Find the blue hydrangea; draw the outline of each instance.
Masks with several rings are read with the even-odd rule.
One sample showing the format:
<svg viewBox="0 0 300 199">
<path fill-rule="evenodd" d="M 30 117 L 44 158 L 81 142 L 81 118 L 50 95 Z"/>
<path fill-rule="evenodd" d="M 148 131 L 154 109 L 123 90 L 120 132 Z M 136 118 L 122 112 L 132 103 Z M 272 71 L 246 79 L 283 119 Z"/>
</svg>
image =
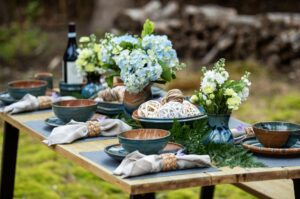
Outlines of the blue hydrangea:
<svg viewBox="0 0 300 199">
<path fill-rule="evenodd" d="M 138 43 L 138 39 L 130 35 L 126 35 L 128 34 L 112 38 L 112 42 L 113 42 L 118 45 L 122 43 L 123 42 L 132 43 L 130 44 L 137 45 Z"/>
<path fill-rule="evenodd" d="M 121 70 L 121 78 L 126 86 L 127 91 L 133 93 L 138 93 L 144 88 L 152 81 L 154 81 L 160 78 L 162 71 L 161 67 L 156 60 L 151 59 L 147 52 L 142 49 L 134 49 L 131 51 L 127 50 L 123 50 L 120 54 L 115 56 L 114 60 Z"/>
<path fill-rule="evenodd" d="M 178 59 L 176 51 L 172 48 L 172 43 L 165 34 L 161 36 L 159 35 L 146 35 L 142 40 L 142 48 L 146 50 L 149 54 L 153 54 L 157 59 L 165 64 L 169 67 L 174 71 L 178 70 L 181 66 Z"/>
<path fill-rule="evenodd" d="M 130 43 L 134 45 L 138 44 L 138 39 L 130 35 L 114 36 L 113 34 L 107 33 L 104 38 L 105 39 L 100 40 L 100 45 L 101 49 L 98 55 L 99 59 L 100 61 L 101 59 L 102 64 L 110 65 L 114 64 L 113 60 L 113 56 L 116 54 L 118 54 L 123 50 L 121 46 L 119 45 L 123 42 L 125 42 Z"/>
</svg>

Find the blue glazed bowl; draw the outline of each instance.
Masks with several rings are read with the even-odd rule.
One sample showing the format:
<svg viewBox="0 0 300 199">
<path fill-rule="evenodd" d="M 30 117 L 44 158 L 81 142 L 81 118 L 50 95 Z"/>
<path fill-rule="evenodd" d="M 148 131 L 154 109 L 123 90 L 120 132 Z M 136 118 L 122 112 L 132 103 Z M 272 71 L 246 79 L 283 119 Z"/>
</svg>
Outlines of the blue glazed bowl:
<svg viewBox="0 0 300 199">
<path fill-rule="evenodd" d="M 47 83 L 46 81 L 38 80 L 16 80 L 18 81 L 13 81 L 8 83 L 7 88 L 10 95 L 12 97 L 16 99 L 21 99 L 24 95 L 29 94 L 33 95 L 34 96 L 41 96 L 45 95 L 47 87 Z"/>
<path fill-rule="evenodd" d="M 55 115 L 64 122 L 68 122 L 72 120 L 74 120 L 80 122 L 85 122 L 91 118 L 96 110 L 97 106 L 96 102 L 92 100 L 82 99 L 78 99 L 76 100 L 65 100 L 57 102 L 52 104 L 52 108 L 54 112 Z"/>
<path fill-rule="evenodd" d="M 170 137 L 170 132 L 165 130 L 159 129 L 134 129 L 136 130 L 132 130 L 124 132 L 118 135 L 119 142 L 126 151 L 131 152 L 138 150 L 139 152 L 147 155 L 152 154 L 156 154 L 164 148 L 168 142 Z"/>
<path fill-rule="evenodd" d="M 162 129 L 166 130 L 170 130 L 171 129 L 173 125 L 175 120 L 181 124 L 181 125 L 183 124 L 191 126 L 194 122 L 199 120 L 203 120 L 207 119 L 207 115 L 202 114 L 197 116 L 183 118 L 169 119 L 152 118 L 138 117 L 137 112 L 138 111 L 134 111 L 132 115 L 132 119 L 133 119 L 141 124 L 143 128 L 147 128 L 145 129 L 151 128 Z"/>
<path fill-rule="evenodd" d="M 85 84 L 68 84 L 62 81 L 59 83 L 60 95 L 63 96 L 72 96 L 78 98 L 82 98 L 81 91 L 82 93 L 82 89 L 84 85 Z"/>
<path fill-rule="evenodd" d="M 293 145 L 299 140 L 300 136 L 300 125 L 292 123 L 287 122 L 283 122 L 276 121 L 272 122 L 263 122 L 257 123 L 253 125 L 253 129 L 255 133 L 255 135 L 261 144 L 262 143 L 265 147 L 278 148 L 284 147 L 289 147 Z"/>
</svg>

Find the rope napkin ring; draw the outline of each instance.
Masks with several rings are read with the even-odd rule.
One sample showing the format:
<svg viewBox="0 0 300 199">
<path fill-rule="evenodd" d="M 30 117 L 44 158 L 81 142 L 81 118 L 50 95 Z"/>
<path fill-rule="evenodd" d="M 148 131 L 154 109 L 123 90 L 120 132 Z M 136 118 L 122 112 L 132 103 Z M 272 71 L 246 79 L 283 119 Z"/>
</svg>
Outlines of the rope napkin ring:
<svg viewBox="0 0 300 199">
<path fill-rule="evenodd" d="M 101 132 L 100 123 L 97 121 L 89 121 L 87 122 L 88 136 L 90 137 L 94 137 L 99 136 Z"/>
<path fill-rule="evenodd" d="M 51 97 L 47 96 L 40 96 L 38 97 L 39 109 L 46 109 L 50 107 L 51 107 L 52 102 Z"/>
<path fill-rule="evenodd" d="M 246 136 L 249 137 L 255 136 L 255 134 L 252 128 L 253 127 L 246 127 L 245 130 Z"/>
<path fill-rule="evenodd" d="M 167 154 L 161 154 L 160 157 L 162 158 L 163 162 L 163 166 L 162 170 L 165 171 L 175 170 L 177 168 L 177 164 L 176 157 L 175 155 L 170 153 L 165 153 Z"/>
</svg>

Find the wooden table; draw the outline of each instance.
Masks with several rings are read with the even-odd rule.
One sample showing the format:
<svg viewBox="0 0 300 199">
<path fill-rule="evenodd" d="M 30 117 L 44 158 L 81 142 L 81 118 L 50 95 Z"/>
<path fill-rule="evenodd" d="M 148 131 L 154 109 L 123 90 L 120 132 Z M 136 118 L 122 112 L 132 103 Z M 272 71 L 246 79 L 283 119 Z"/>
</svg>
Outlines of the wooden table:
<svg viewBox="0 0 300 199">
<path fill-rule="evenodd" d="M 176 175 L 171 177 L 162 177 L 132 180 L 128 179 L 123 179 L 119 177 L 112 175 L 111 171 L 99 165 L 80 155 L 79 153 L 89 151 L 102 150 L 107 146 L 118 142 L 117 139 L 110 139 L 106 140 L 101 140 L 85 142 L 77 142 L 72 144 L 62 145 L 58 145 L 54 147 L 48 147 L 51 149 L 83 167 L 106 181 L 118 187 L 131 195 L 131 198 L 154 198 L 154 192 L 166 190 L 173 190 L 182 188 L 203 186 L 201 196 L 205 198 L 212 198 L 214 189 L 214 185 L 221 184 L 232 184 L 244 182 L 269 180 L 276 179 L 293 179 L 295 195 L 296 198 L 300 198 L 300 166 L 291 167 L 267 168 L 236 168 L 232 169 L 225 167 L 216 172 L 198 173 L 180 175 Z M 4 122 L 4 137 L 2 157 L 1 187 L 0 194 L 0 198 L 4 199 L 8 199 L 13 197 L 14 180 L 17 154 L 19 131 L 26 133 L 42 141 L 45 138 L 24 124 L 26 121 L 46 119 L 52 115 L 52 112 L 35 112 L 31 114 L 7 115 L 0 112 L 0 117 Z"/>
</svg>

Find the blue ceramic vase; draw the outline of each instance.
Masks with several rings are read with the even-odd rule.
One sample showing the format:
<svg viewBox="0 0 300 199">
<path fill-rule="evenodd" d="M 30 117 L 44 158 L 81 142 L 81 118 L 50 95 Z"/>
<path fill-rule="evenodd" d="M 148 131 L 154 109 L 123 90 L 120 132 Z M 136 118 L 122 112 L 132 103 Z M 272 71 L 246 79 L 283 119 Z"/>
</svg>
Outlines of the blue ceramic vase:
<svg viewBox="0 0 300 199">
<path fill-rule="evenodd" d="M 100 81 L 101 75 L 97 73 L 88 73 L 87 76 L 87 83 L 83 88 L 81 92 L 82 97 L 87 99 L 89 98 L 96 94 L 97 92 L 103 89 L 103 86 Z"/>
<path fill-rule="evenodd" d="M 230 117 L 230 114 L 208 114 L 208 125 L 210 126 L 211 130 L 211 131 L 208 135 L 207 140 L 206 138 L 206 143 L 210 142 L 219 143 L 233 143 L 234 140 L 231 132 L 228 125 Z"/>
</svg>

